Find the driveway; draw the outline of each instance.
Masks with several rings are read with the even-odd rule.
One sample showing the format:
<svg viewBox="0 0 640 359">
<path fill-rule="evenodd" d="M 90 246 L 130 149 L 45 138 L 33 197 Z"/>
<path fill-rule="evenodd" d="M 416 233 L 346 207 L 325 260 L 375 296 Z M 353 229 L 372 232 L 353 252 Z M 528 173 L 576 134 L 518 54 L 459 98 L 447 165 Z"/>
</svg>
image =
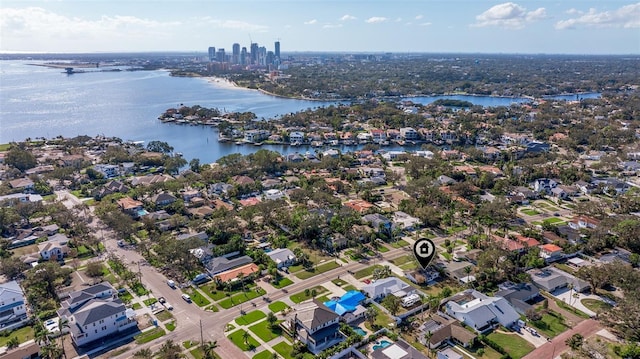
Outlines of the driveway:
<svg viewBox="0 0 640 359">
<path fill-rule="evenodd" d="M 574 291 L 563 291 L 561 292 L 555 292 L 551 294 L 556 298 L 579 310 L 592 317 L 596 316 L 596 313 L 591 310 L 582 304 L 582 299 L 591 299 L 602 300 L 599 296 L 593 295 L 586 295 L 582 293 L 577 293 Z"/>
<path fill-rule="evenodd" d="M 600 323 L 592 319 L 590 319 L 582 322 L 573 328 L 562 333 L 548 342 L 526 355 L 523 359 L 539 359 L 543 358 L 548 359 L 559 357 L 562 353 L 568 349 L 568 345 L 564 342 L 574 334 L 578 333 L 582 335 L 585 339 L 593 335 L 602 329 Z"/>
</svg>

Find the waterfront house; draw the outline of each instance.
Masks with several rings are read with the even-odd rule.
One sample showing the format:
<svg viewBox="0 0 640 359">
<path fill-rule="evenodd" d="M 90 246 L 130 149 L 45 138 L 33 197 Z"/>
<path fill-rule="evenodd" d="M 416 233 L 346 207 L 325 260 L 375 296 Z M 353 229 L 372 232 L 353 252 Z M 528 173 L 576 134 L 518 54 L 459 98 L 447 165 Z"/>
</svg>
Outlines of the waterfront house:
<svg viewBox="0 0 640 359">
<path fill-rule="evenodd" d="M 0 284 L 0 332 L 11 331 L 24 326 L 28 323 L 29 319 L 28 317 L 26 301 L 23 290 L 16 281 L 10 281 L 6 283 Z"/>
<path fill-rule="evenodd" d="M 316 355 L 326 349 L 343 341 L 344 337 L 339 330 L 340 326 L 339 324 L 340 316 L 315 298 L 294 305 L 282 324 L 283 329 L 290 333 L 294 339 L 299 340 L 306 345 L 310 352 Z"/>
<path fill-rule="evenodd" d="M 415 141 L 419 139 L 419 135 L 417 131 L 414 128 L 410 127 L 405 127 L 400 129 L 400 136 L 406 140 Z"/>
<path fill-rule="evenodd" d="M 69 297 L 62 302 L 62 308 L 58 310 L 58 314 L 62 320 L 67 320 L 69 324 L 69 331 L 75 345 L 80 346 L 102 339 L 112 339 L 115 335 L 136 327 L 135 311 L 126 308 L 123 302 L 118 298 L 114 289 L 107 281 L 69 294 Z"/>
<path fill-rule="evenodd" d="M 298 145 L 304 143 L 305 139 L 305 135 L 304 132 L 298 131 L 293 131 L 289 133 L 289 141 L 291 144 L 295 144 Z"/>
<path fill-rule="evenodd" d="M 119 175 L 119 168 L 117 165 L 103 164 L 97 164 L 92 168 L 96 171 L 102 174 L 107 179 L 115 177 Z"/>
</svg>

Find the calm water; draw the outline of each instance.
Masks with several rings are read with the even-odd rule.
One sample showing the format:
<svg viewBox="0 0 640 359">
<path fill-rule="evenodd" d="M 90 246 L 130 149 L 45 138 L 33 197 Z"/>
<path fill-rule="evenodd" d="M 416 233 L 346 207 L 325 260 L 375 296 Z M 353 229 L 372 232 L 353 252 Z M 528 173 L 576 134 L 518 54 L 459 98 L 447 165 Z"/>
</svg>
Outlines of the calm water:
<svg viewBox="0 0 640 359">
<path fill-rule="evenodd" d="M 212 162 L 225 155 L 238 152 L 247 154 L 258 150 L 256 146 L 217 143 L 217 130 L 211 127 L 170 124 L 163 124 L 156 118 L 168 108 L 180 105 L 214 107 L 230 111 L 252 111 L 260 118 L 268 119 L 284 114 L 334 103 L 287 99 L 269 96 L 253 90 L 228 88 L 201 78 L 182 78 L 170 77 L 167 71 L 102 72 L 69 75 L 61 74 L 62 70 L 30 65 L 24 61 L 0 61 L 0 143 L 25 140 L 25 138 L 86 135 L 94 136 L 100 134 L 119 137 L 125 140 L 142 141 L 160 140 L 168 142 L 188 159 L 198 158 L 203 162 Z M 449 96 L 484 106 L 508 105 L 525 99 L 485 97 L 481 96 Z M 309 148 L 281 146 L 262 146 L 282 153 L 305 152 Z M 413 101 L 429 103 L 441 97 L 422 97 Z"/>
</svg>

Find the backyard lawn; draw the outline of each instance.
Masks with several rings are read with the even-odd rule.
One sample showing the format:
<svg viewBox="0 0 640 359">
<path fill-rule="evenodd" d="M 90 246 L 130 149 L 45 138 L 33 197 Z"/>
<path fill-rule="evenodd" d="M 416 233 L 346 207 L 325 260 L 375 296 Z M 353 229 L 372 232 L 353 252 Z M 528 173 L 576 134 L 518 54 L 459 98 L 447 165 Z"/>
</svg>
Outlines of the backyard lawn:
<svg viewBox="0 0 640 359">
<path fill-rule="evenodd" d="M 511 357 L 515 359 L 519 359 L 523 357 L 534 349 L 533 345 L 521 338 L 516 334 L 506 334 L 495 331 L 487 336 L 487 337 L 496 343 L 504 349 Z"/>
<path fill-rule="evenodd" d="M 277 302 L 270 303 L 268 306 L 268 307 L 272 312 L 277 313 L 286 309 L 290 307 L 289 306 L 283 302 L 279 301 L 275 301 Z"/>
<path fill-rule="evenodd" d="M 328 291 L 327 289 L 321 286 L 317 286 L 315 287 L 308 289 L 310 290 L 305 290 L 297 293 L 290 296 L 290 299 L 296 304 L 308 299 L 310 299 L 314 296 L 313 293 L 315 289 L 315 294 L 316 296 L 323 293 Z"/>
<path fill-rule="evenodd" d="M 243 337 L 246 332 L 241 329 L 232 333 L 228 337 L 237 347 L 244 351 L 251 350 L 258 347 L 259 343 L 249 334 L 246 341 Z"/>
<path fill-rule="evenodd" d="M 341 265 L 334 261 L 331 261 L 326 263 L 319 265 L 316 267 L 311 271 L 304 270 L 298 272 L 294 275 L 300 279 L 307 279 L 319 274 L 323 273 L 336 268 L 340 267 Z"/>
<path fill-rule="evenodd" d="M 262 319 L 266 317 L 265 313 L 259 310 L 256 310 L 249 312 L 235 319 L 235 322 L 240 325 L 248 325 Z"/>
<path fill-rule="evenodd" d="M 536 210 L 532 209 L 525 209 L 521 210 L 521 212 L 527 215 L 531 216 L 535 215 L 540 214 L 540 212 Z"/>
<path fill-rule="evenodd" d="M 291 355 L 292 349 L 293 349 L 291 345 L 285 342 L 280 342 L 272 347 L 277 353 L 285 359 L 294 359 Z"/>
</svg>

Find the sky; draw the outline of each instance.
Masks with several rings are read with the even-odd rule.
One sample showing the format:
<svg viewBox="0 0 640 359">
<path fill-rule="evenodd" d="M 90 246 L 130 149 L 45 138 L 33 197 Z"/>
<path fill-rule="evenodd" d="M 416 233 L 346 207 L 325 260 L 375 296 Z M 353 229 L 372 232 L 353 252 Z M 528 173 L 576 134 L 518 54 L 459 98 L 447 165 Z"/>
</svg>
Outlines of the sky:
<svg viewBox="0 0 640 359">
<path fill-rule="evenodd" d="M 249 48 L 252 41 L 273 50 L 274 41 L 280 40 L 282 52 L 320 51 L 350 52 L 443 53 L 612 54 L 640 54 L 640 2 L 613 0 L 586 1 L 582 0 L 493 1 L 477 0 L 173 0 L 0 0 L 0 52 L 48 52 L 65 53 L 171 51 L 206 52 L 209 46 L 231 50 L 233 42 Z"/>
</svg>

